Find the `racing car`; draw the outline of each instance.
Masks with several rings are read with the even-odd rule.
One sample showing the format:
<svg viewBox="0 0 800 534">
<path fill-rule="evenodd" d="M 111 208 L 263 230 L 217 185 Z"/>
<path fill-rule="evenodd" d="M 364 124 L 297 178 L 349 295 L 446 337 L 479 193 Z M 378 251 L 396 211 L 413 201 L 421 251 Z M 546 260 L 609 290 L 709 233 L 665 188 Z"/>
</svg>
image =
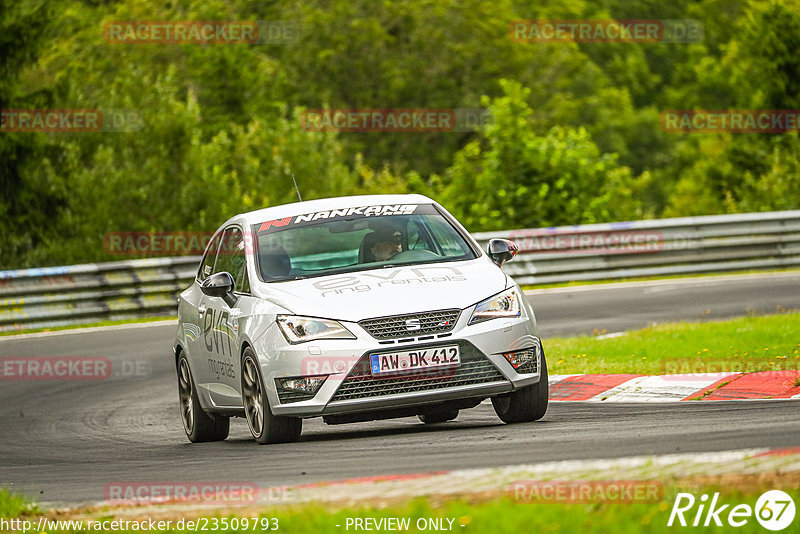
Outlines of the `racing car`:
<svg viewBox="0 0 800 534">
<path fill-rule="evenodd" d="M 500 267 L 519 251 L 513 241 L 490 239 L 486 252 L 452 215 L 434 200 L 421 195 L 371 195 L 303 201 L 236 215 L 220 226 L 208 243 L 193 282 L 178 298 L 178 327 L 173 345 L 182 422 L 190 442 L 222 441 L 228 437 L 231 417 L 244 417 L 255 440 L 260 444 L 296 441 L 301 436 L 303 418 L 321 417 L 328 425 L 415 416 L 426 425 L 456 420 L 460 410 L 472 408 L 489 398 L 498 417 L 505 423 L 531 422 L 543 418 L 548 406 L 547 366 L 532 307 L 520 288 Z"/>
</svg>

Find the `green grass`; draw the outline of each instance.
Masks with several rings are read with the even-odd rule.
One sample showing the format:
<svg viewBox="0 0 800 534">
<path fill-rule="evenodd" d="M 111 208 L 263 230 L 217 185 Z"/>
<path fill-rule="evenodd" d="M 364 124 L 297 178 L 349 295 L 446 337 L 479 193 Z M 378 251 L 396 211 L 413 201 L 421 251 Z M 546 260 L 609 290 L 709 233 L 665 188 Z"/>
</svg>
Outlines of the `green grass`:
<svg viewBox="0 0 800 534">
<path fill-rule="evenodd" d="M 674 532 L 679 526 L 666 527 L 675 493 L 671 493 L 662 500 L 652 503 L 614 504 L 601 503 L 579 504 L 516 502 L 509 497 L 476 504 L 456 500 L 432 505 L 427 500 L 417 499 L 406 505 L 381 509 L 371 508 L 339 511 L 332 514 L 300 507 L 292 514 L 279 520 L 281 529 L 287 532 L 317 534 L 345 532 L 345 520 L 349 517 L 411 517 L 411 532 L 418 532 L 413 526 L 418 518 L 428 517 L 453 519 L 453 532 L 469 534 L 519 534 L 532 532 L 589 534 Z M 753 507 L 759 494 L 753 496 L 729 495 L 724 502 L 746 503 Z M 764 532 L 763 528 L 752 518 L 745 527 L 734 529 L 738 532 Z M 790 492 L 796 503 L 800 492 Z M 689 521 L 693 521 L 694 515 L 686 514 Z"/>
<path fill-rule="evenodd" d="M 540 289 L 608 284 L 614 283 L 637 282 L 659 280 L 667 280 L 691 278 L 696 278 L 719 277 L 750 274 L 764 274 L 792 272 L 800 272 L 800 269 L 794 268 L 784 268 L 786 269 L 764 270 L 745 270 L 733 271 L 725 273 L 706 273 L 663 275 L 654 276 L 621 278 L 584 281 L 574 281 L 544 284 L 526 285 L 521 285 L 522 289 L 526 291 Z"/>
<path fill-rule="evenodd" d="M 277 518 L 279 532 L 298 534 L 324 534 L 356 531 L 352 525 L 346 529 L 348 518 L 409 518 L 411 527 L 408 532 L 419 532 L 415 527 L 417 520 L 427 518 L 443 519 L 446 527 L 452 519 L 452 532 L 470 534 L 513 534 L 531 532 L 604 534 L 613 532 L 640 533 L 673 532 L 681 527 L 666 527 L 678 488 L 668 487 L 662 497 L 654 502 L 636 503 L 613 503 L 595 502 L 586 504 L 515 501 L 511 496 L 497 497 L 488 500 L 469 502 L 462 499 L 442 500 L 422 497 L 403 502 L 390 504 L 377 502 L 368 506 L 341 508 L 316 503 L 258 510 L 260 518 Z M 743 493 L 725 488 L 693 488 L 684 489 L 698 497 L 703 493 L 720 492 L 719 503 L 744 504 L 754 507 L 757 499 L 763 490 L 754 488 Z M 746 526 L 734 530 L 738 532 L 765 532 L 751 516 Z M 796 501 L 800 503 L 800 492 L 797 487 L 781 487 Z M 684 515 L 691 524 L 696 506 Z M 21 511 L 17 504 L 10 507 L 1 504 L 4 510 Z M 96 519 L 112 519 L 109 514 L 92 516 Z M 209 524 L 222 516 L 211 513 Z M 23 516 L 35 522 L 36 513 Z M 0 504 L 9 497 L 0 493 Z M 233 532 L 224 528 L 213 532 Z M 64 532 L 56 529 L 48 532 Z M 699 528 L 686 527 L 694 531 Z M 229 519 L 235 516 L 223 516 Z"/>
<path fill-rule="evenodd" d="M 730 320 L 695 323 L 669 323 L 627 332 L 619 337 L 598 339 L 605 331 L 590 336 L 544 339 L 544 345 L 550 374 L 591 373 L 635 373 L 648 375 L 734 371 L 800 370 L 800 313 L 792 312 L 773 315 L 737 318 Z"/>
<path fill-rule="evenodd" d="M 11 518 L 18 517 L 24 512 L 31 512 L 36 510 L 35 506 L 30 503 L 23 497 L 19 495 L 2 490 L 0 490 L 0 517 Z"/>
<path fill-rule="evenodd" d="M 42 328 L 16 330 L 14 331 L 0 332 L 0 337 L 5 336 L 10 336 L 23 334 L 69 330 L 73 329 L 131 324 L 144 323 L 166 320 L 176 320 L 178 316 L 155 316 L 151 317 L 129 319 L 100 321 L 83 323 L 81 324 Z"/>
</svg>

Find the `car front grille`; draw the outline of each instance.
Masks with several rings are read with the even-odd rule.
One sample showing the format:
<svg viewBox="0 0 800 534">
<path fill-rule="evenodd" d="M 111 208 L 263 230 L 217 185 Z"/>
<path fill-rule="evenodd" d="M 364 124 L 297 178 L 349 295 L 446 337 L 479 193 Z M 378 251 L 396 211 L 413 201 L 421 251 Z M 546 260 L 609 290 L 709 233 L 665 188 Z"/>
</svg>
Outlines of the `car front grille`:
<svg viewBox="0 0 800 534">
<path fill-rule="evenodd" d="M 278 388 L 277 391 L 280 403 L 285 404 L 304 401 L 311 399 L 316 395 L 316 392 L 313 393 L 304 391 Z"/>
<path fill-rule="evenodd" d="M 370 353 L 364 355 L 350 372 L 332 398 L 331 402 L 378 397 L 387 395 L 435 390 L 453 387 L 504 381 L 504 377 L 492 363 L 470 343 L 460 341 L 461 363 L 457 368 L 439 368 L 425 371 L 421 370 L 409 371 L 388 376 L 374 377 L 370 371 Z"/>
<path fill-rule="evenodd" d="M 454 328 L 460 313 L 458 309 L 445 310 L 385 317 L 363 320 L 357 323 L 376 339 L 383 340 L 448 332 Z"/>
</svg>

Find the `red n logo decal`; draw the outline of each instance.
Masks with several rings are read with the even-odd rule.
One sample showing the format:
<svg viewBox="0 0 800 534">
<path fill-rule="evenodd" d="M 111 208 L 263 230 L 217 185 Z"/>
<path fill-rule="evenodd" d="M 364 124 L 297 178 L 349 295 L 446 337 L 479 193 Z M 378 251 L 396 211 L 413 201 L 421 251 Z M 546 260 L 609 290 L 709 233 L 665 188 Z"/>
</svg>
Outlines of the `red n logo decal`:
<svg viewBox="0 0 800 534">
<path fill-rule="evenodd" d="M 287 217 L 282 219 L 272 220 L 263 222 L 259 228 L 258 232 L 262 232 L 268 230 L 272 226 L 279 227 L 286 226 L 290 222 L 292 217 Z"/>
</svg>

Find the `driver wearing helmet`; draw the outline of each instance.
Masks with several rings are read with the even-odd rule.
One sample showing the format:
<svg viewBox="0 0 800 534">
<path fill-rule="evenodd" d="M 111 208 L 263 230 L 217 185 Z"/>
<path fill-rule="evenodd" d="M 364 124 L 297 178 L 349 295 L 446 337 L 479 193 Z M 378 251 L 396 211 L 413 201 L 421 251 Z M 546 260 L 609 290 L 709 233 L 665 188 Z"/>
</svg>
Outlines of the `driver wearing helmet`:
<svg viewBox="0 0 800 534">
<path fill-rule="evenodd" d="M 369 239 L 366 248 L 373 257 L 376 262 L 386 261 L 402 251 L 402 233 L 398 230 L 388 227 L 383 227 L 367 235 Z"/>
</svg>

